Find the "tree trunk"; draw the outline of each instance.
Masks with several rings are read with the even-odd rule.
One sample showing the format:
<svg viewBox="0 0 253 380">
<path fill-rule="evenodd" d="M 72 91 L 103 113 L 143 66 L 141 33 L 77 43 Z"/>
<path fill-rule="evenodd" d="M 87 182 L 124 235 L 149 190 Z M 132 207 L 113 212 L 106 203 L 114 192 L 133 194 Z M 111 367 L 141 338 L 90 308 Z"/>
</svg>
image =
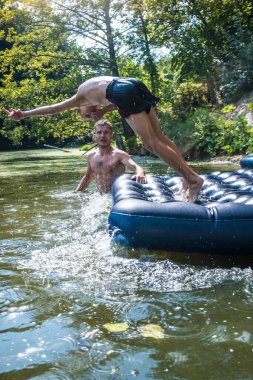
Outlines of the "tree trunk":
<svg viewBox="0 0 253 380">
<path fill-rule="evenodd" d="M 106 32 L 107 39 L 109 52 L 109 62 L 110 70 L 113 76 L 119 76 L 119 72 L 116 57 L 114 42 L 112 28 L 110 14 L 110 8 L 111 0 L 105 0 L 104 5 L 105 20 Z"/>
<path fill-rule="evenodd" d="M 111 0 L 105 0 L 104 5 L 105 18 L 106 30 L 107 39 L 109 50 L 109 60 L 110 70 L 113 76 L 120 76 L 119 73 L 118 67 L 115 50 L 113 35 L 110 14 L 110 8 Z M 133 131 L 122 117 L 122 122 L 123 132 L 124 136 L 126 139 L 134 135 Z M 125 148 L 121 137 L 117 135 L 116 139 L 116 143 L 119 148 L 125 150 Z"/>
<path fill-rule="evenodd" d="M 144 39 L 145 47 L 145 53 L 146 57 L 147 69 L 150 75 L 151 87 L 151 89 L 152 93 L 157 94 L 159 85 L 159 76 L 157 68 L 151 52 L 149 40 L 148 36 L 148 32 L 145 20 L 141 11 L 139 13 L 140 20 L 141 22 Z"/>
<path fill-rule="evenodd" d="M 121 135 L 117 135 L 116 138 L 116 144 L 119 149 L 126 151 L 126 149 L 124 145 L 123 140 Z"/>
</svg>

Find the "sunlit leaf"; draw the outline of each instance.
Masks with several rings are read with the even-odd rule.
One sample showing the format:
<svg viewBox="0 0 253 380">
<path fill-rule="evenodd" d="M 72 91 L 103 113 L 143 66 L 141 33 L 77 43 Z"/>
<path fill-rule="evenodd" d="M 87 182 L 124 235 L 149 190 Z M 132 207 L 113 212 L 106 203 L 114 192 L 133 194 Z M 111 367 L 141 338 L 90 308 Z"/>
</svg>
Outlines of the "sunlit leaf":
<svg viewBox="0 0 253 380">
<path fill-rule="evenodd" d="M 123 322 L 121 323 L 107 323 L 103 325 L 109 332 L 123 332 L 127 330 L 129 326 L 128 325 L 127 323 Z"/>
<path fill-rule="evenodd" d="M 251 111 L 253 111 L 253 103 L 251 102 L 247 104 L 247 108 Z"/>
<path fill-rule="evenodd" d="M 163 339 L 164 337 L 164 329 L 158 325 L 152 324 L 149 324 L 142 326 L 140 330 L 140 334 L 144 337 L 151 337 L 157 339 Z"/>
</svg>

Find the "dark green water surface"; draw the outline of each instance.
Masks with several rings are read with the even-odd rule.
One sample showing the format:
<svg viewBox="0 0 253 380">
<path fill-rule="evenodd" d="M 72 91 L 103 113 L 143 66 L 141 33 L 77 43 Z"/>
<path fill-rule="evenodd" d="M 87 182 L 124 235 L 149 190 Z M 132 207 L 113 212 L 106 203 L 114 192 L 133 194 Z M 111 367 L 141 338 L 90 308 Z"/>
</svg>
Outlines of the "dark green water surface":
<svg viewBox="0 0 253 380">
<path fill-rule="evenodd" d="M 44 380 L 67 379 L 118 379 L 225 380 L 253 380 L 253 272 L 251 266 L 240 263 L 223 262 L 218 258 L 208 258 L 203 255 L 189 257 L 181 254 L 128 249 L 111 245 L 107 231 L 107 219 L 111 204 L 110 194 L 99 196 L 92 185 L 86 193 L 73 193 L 85 169 L 85 158 L 77 149 L 67 153 L 51 150 L 0 152 L 0 251 L 0 306 L 0 379 L 8 380 L 39 379 Z M 138 161 L 150 173 L 166 175 L 169 169 L 157 159 L 142 158 Z M 162 329 L 160 335 L 144 336 L 143 328 L 151 323 Z M 109 332 L 105 324 L 124 323 L 127 328 L 119 332 Z M 217 166 L 198 166 L 197 172 L 215 171 Z M 222 166 L 222 170 L 233 169 Z"/>
</svg>

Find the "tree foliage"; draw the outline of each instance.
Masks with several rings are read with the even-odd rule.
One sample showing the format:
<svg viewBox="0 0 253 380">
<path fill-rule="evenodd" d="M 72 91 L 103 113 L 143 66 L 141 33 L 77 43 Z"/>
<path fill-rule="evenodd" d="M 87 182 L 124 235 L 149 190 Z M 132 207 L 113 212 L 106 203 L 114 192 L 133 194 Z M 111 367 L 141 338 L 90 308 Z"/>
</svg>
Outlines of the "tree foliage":
<svg viewBox="0 0 253 380">
<path fill-rule="evenodd" d="M 82 79 L 79 49 L 68 42 L 68 36 L 61 23 L 57 23 L 57 18 L 48 16 L 46 21 L 43 17 L 46 12 L 44 7 L 44 15 L 37 15 L 31 12 L 29 8 L 21 6 L 26 4 L 14 3 L 1 8 L 1 19 L 5 22 L 1 38 L 8 47 L 0 52 L 2 63 L 0 71 L 1 75 L 0 79 L 1 83 L 0 93 L 3 100 L 2 104 L 8 108 L 17 105 L 22 109 L 27 109 L 44 104 L 48 104 L 63 100 L 73 94 Z M 77 133 L 75 126 L 79 120 L 72 112 L 58 118 L 36 118 L 24 120 L 19 123 L 13 123 L 3 117 L 2 122 L 1 134 L 12 141 L 17 146 L 25 139 L 30 139 L 35 142 L 43 142 L 50 138 L 54 138 L 60 141 L 72 134 Z"/>
<path fill-rule="evenodd" d="M 171 55 L 172 68 L 180 71 L 181 80 L 190 79 L 207 82 L 210 94 L 216 101 L 221 97 L 225 101 L 234 97 L 241 91 L 249 89 L 253 82 L 252 62 L 253 56 L 253 4 L 251 0 L 240 1 L 232 0 L 144 0 L 149 12 L 149 16 L 152 21 L 154 38 L 160 46 L 167 46 Z"/>
<path fill-rule="evenodd" d="M 169 123 L 180 123 L 191 116 L 200 107 L 230 104 L 253 85 L 253 3 L 249 0 L 240 1 L 234 0 L 67 0 L 0 0 L 0 94 L 2 106 L 27 109 L 42 105 L 55 103 L 73 95 L 80 83 L 92 76 L 100 75 L 131 76 L 140 78 L 161 98 L 159 109 L 163 128 L 166 133 Z M 18 123 L 10 122 L 4 115 L 0 116 L 0 147 L 4 147 L 7 142 L 16 145 L 31 145 L 54 141 L 60 143 L 73 136 L 80 138 L 91 129 L 92 124 L 84 125 L 73 110 L 51 117 L 26 119 Z M 108 116 L 117 126 L 121 126 L 119 117 L 114 114 Z M 126 127 L 123 131 L 127 137 Z"/>
</svg>

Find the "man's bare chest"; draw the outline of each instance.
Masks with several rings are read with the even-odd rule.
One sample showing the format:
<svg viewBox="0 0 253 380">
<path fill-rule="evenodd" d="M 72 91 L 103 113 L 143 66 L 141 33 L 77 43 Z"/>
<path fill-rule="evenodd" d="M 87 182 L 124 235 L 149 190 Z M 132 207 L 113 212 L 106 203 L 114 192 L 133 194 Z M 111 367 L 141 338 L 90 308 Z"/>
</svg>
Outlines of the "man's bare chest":
<svg viewBox="0 0 253 380">
<path fill-rule="evenodd" d="M 104 159 L 103 157 L 99 157 L 101 158 L 96 158 L 91 164 L 91 168 L 94 173 L 99 174 L 104 174 L 113 173 L 123 166 L 119 160 L 115 158 Z"/>
</svg>

